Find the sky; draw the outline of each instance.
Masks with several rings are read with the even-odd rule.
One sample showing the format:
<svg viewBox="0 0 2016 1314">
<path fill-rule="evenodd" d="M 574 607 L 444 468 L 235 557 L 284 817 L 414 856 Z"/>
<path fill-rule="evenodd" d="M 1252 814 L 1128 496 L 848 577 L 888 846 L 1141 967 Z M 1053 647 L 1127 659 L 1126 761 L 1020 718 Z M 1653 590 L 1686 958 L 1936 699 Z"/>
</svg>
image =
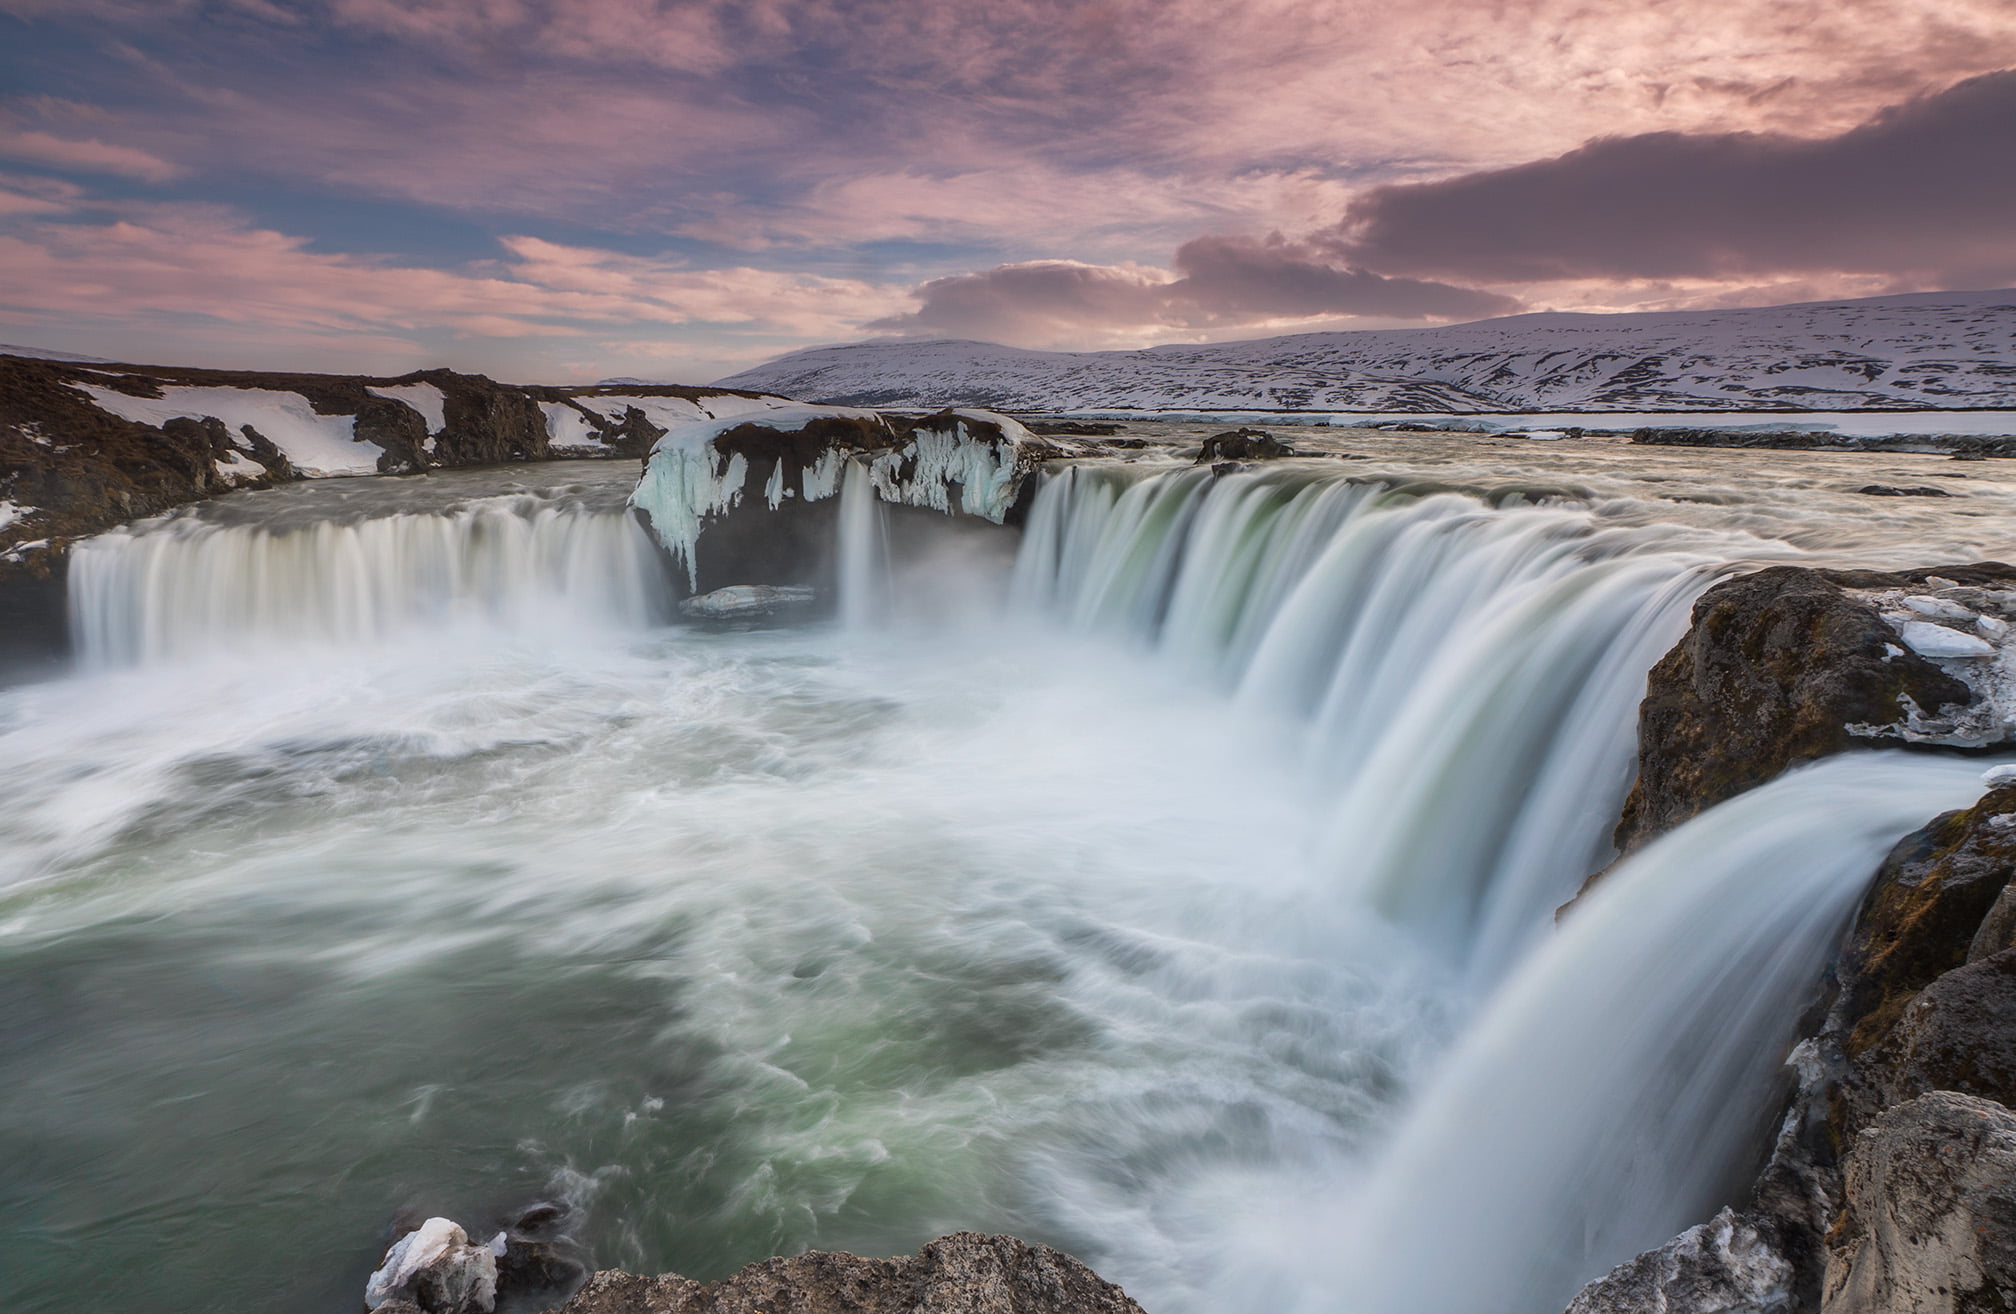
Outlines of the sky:
<svg viewBox="0 0 2016 1314">
<path fill-rule="evenodd" d="M 1426 325 L 1531 311 L 1685 309 L 2016 285 L 2016 13 L 2009 0 L 849 0 L 0 0 L 0 341 L 150 363 L 391 373 L 442 364 L 524 381 L 709 380 L 801 346 L 900 335 L 971 337 L 1031 348 L 1105 349 L 1338 328 Z"/>
</svg>

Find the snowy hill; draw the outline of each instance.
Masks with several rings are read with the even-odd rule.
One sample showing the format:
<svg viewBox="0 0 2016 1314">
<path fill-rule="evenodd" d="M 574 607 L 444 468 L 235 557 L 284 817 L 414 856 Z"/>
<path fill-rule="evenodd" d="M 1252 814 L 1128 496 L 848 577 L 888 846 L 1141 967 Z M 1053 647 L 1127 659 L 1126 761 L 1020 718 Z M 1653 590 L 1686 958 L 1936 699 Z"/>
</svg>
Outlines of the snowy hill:
<svg viewBox="0 0 2016 1314">
<path fill-rule="evenodd" d="M 1126 352 L 1042 352 L 957 340 L 892 340 L 812 349 L 791 354 L 719 381 L 718 385 L 838 404 L 912 406 L 981 405 L 1014 410 L 1172 409 L 1486 413 L 1499 411 L 1842 410 L 2016 407 L 2016 290 L 1921 294 L 1762 308 L 1612 315 L 1541 313 L 1435 328 L 1314 333 L 1239 342 L 1165 346 Z"/>
</svg>

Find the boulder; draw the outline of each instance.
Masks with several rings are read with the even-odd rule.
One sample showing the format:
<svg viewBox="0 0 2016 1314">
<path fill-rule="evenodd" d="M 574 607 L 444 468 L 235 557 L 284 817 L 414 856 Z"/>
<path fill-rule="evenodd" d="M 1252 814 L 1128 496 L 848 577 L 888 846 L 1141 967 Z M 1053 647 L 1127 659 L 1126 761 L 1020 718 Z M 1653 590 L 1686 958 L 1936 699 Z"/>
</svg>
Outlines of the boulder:
<svg viewBox="0 0 2016 1314">
<path fill-rule="evenodd" d="M 803 587 L 741 584 L 722 587 L 681 601 L 677 607 L 681 615 L 691 619 L 715 623 L 731 623 L 760 620 L 807 611 L 815 604 L 817 593 L 813 588 Z"/>
<path fill-rule="evenodd" d="M 1664 1246 L 1637 1256 L 1583 1289 L 1567 1309 L 1568 1314 L 1787 1314 L 1799 1307 L 1794 1285 L 1795 1267 L 1779 1250 L 1774 1221 L 1767 1216 L 1739 1215 L 1726 1207 L 1709 1222 L 1690 1229 Z"/>
<path fill-rule="evenodd" d="M 1881 867 L 1845 948 L 1838 971 L 1840 994 L 1833 1021 L 1847 1055 L 1854 1059 L 1876 1047 L 1899 1021 L 1913 998 L 1942 975 L 1966 963 L 1972 946 L 2016 870 L 2016 827 L 2004 823 L 2016 816 L 2016 784 L 1993 788 L 1972 807 L 1944 814 L 1897 844 Z"/>
<path fill-rule="evenodd" d="M 465 1231 L 451 1220 L 435 1216 L 394 1243 L 366 1285 L 365 1300 L 368 1309 L 381 1310 L 398 1302 L 409 1302 L 428 1314 L 488 1314 L 495 1308 L 498 1271 L 496 1254 L 488 1246 L 472 1244 Z"/>
<path fill-rule="evenodd" d="M 646 1277 L 611 1271 L 598 1273 L 560 1310 L 560 1314 L 1143 1314 L 1137 1303 L 1076 1260 L 1053 1249 L 1009 1237 L 960 1232 L 932 1241 L 916 1255 L 881 1260 L 825 1251 L 760 1261 L 719 1282 L 704 1284 L 676 1275 Z"/>
<path fill-rule="evenodd" d="M 1724 581 L 1698 600 L 1687 636 L 1653 669 L 1641 708 L 1639 772 L 1616 831 L 1616 844 L 1627 852 L 1717 803 L 1773 778 L 1792 766 L 1848 749 L 1924 739 L 1913 724 L 1949 706 L 1968 706 L 1975 696 L 1967 684 L 1900 644 L 1898 632 L 1851 590 L 1911 586 L 1927 573 L 1832 572 L 1782 565 Z M 1993 570 L 2015 576 L 2007 567 L 1945 567 L 1946 574 Z"/>
<path fill-rule="evenodd" d="M 1847 1160 L 1842 1215 L 1828 1241 L 1822 1314 L 1959 1314 L 2016 1309 L 2016 1115 L 1999 1102 L 1937 1090 L 1889 1110 L 1858 1135 Z"/>
<path fill-rule="evenodd" d="M 1195 464 L 1209 464 L 1281 458 L 1296 455 L 1291 447 L 1262 430 L 1243 428 L 1217 434 L 1205 439 Z"/>
</svg>

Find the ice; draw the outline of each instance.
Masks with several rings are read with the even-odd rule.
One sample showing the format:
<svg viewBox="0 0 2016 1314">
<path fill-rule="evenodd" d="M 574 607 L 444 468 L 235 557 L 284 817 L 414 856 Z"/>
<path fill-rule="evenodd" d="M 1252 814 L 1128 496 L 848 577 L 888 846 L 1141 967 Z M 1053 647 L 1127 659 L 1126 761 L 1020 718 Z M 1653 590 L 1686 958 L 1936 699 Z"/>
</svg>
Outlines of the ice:
<svg viewBox="0 0 2016 1314">
<path fill-rule="evenodd" d="M 1904 607 L 1917 615 L 1936 620 L 1972 623 L 1977 617 L 1973 610 L 1953 602 L 1931 596 L 1915 595 L 1905 597 L 1901 600 Z"/>
<path fill-rule="evenodd" d="M 376 474 L 383 448 L 354 438 L 354 415 L 316 415 L 306 397 L 287 391 L 230 387 L 164 386 L 162 398 L 136 397 L 97 385 L 77 384 L 102 409 L 127 420 L 157 426 L 175 418 L 217 418 L 234 431 L 250 425 L 279 448 L 298 472 L 309 478 Z"/>
<path fill-rule="evenodd" d="M 1901 626 L 1901 635 L 1906 645 L 1921 656 L 1936 658 L 1978 658 L 1995 656 L 1997 648 L 1980 638 L 1925 621 L 1910 621 Z"/>
</svg>

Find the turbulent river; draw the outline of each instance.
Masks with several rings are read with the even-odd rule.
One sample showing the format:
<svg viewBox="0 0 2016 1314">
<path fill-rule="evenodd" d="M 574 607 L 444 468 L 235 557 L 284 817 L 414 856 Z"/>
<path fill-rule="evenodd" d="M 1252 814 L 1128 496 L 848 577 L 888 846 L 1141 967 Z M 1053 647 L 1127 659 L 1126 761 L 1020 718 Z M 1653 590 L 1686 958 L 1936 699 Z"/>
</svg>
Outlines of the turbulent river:
<svg viewBox="0 0 2016 1314">
<path fill-rule="evenodd" d="M 315 484 L 230 498 L 80 546 L 71 569 L 80 669 L 0 693 L 0 1296 L 6 1309 L 353 1311 L 393 1211 L 444 1213 L 480 1227 L 535 1199 L 564 1199 L 597 1264 L 708 1277 L 807 1246 L 895 1254 L 955 1228 L 1010 1232 L 1071 1250 L 1160 1314 L 1554 1314 L 1582 1281 L 1713 1211 L 1752 1162 L 1806 994 L 1886 846 L 1979 790 L 1981 765 L 1878 753 L 1836 760 L 1721 807 L 1627 862 L 1557 931 L 1552 914 L 1608 856 L 1646 670 L 1682 633 L 1691 600 L 1735 563 L 1798 559 L 1916 564 L 1997 556 L 2016 496 L 1978 474 L 1949 505 L 1879 506 L 1846 490 L 1900 464 L 1916 483 L 1951 469 L 1938 461 L 1420 439 L 1356 462 L 1300 463 L 1222 478 L 1152 462 L 1053 471 L 1008 570 L 971 557 L 886 563 L 861 498 L 847 509 L 841 622 L 723 634 L 669 624 L 660 561 L 621 505 L 635 468 L 601 464 Z"/>
</svg>

